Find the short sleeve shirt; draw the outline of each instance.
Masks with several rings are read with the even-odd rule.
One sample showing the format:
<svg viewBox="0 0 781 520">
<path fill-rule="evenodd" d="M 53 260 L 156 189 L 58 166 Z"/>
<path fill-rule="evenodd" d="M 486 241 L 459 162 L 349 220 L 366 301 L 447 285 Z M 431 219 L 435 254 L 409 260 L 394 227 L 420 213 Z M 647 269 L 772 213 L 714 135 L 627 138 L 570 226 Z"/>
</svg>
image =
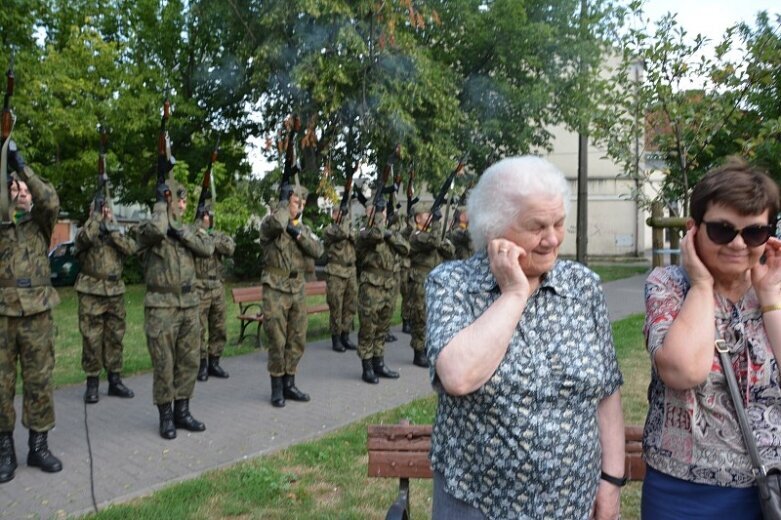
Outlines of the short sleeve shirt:
<svg viewBox="0 0 781 520">
<path fill-rule="evenodd" d="M 432 382 L 440 397 L 432 437 L 431 461 L 433 468 L 444 476 L 447 493 L 480 509 L 487 517 L 534 519 L 550 518 L 587 519 L 591 513 L 599 479 L 602 456 L 596 415 L 597 403 L 619 389 L 622 379 L 615 353 L 606 305 L 598 276 L 580 264 L 559 260 L 529 299 L 506 352 L 495 373 L 481 388 L 463 397 L 446 394 L 437 377 L 436 362 L 440 353 L 456 334 L 474 322 L 501 295 L 484 250 L 466 260 L 444 263 L 431 272 L 426 284 L 427 322 L 427 347 Z"/>
<path fill-rule="evenodd" d="M 649 410 L 645 426 L 643 443 L 646 462 L 660 472 L 688 481 L 703 484 L 733 487 L 749 487 L 755 483 L 719 357 L 714 348 L 711 370 L 705 382 L 692 389 L 676 390 L 666 387 L 654 369 L 649 388 Z M 737 303 L 733 303 L 715 293 L 714 340 L 717 329 L 729 348 L 733 367 L 762 460 L 766 464 L 777 464 L 781 459 L 781 393 L 779 389 L 778 370 L 764 327 L 759 302 L 751 288 Z M 662 346 L 668 330 L 680 311 L 690 285 L 684 269 L 678 265 L 655 269 L 648 277 L 645 288 L 646 312 L 645 334 L 647 347 L 652 360 Z"/>
</svg>

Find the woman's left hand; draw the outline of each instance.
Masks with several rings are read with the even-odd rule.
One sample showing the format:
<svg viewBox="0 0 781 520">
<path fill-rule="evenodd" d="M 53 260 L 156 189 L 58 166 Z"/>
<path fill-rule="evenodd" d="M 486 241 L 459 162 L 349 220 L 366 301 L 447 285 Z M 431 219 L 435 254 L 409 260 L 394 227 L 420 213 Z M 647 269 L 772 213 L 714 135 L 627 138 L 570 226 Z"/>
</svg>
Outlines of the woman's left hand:
<svg viewBox="0 0 781 520">
<path fill-rule="evenodd" d="M 772 236 L 766 244 L 764 254 L 764 263 L 760 262 L 755 265 L 751 270 L 751 281 L 761 305 L 772 305 L 781 303 L 781 240 Z"/>
<path fill-rule="evenodd" d="M 616 520 L 620 518 L 620 488 L 615 485 L 600 479 L 600 481 L 591 518 L 595 520 Z"/>
</svg>

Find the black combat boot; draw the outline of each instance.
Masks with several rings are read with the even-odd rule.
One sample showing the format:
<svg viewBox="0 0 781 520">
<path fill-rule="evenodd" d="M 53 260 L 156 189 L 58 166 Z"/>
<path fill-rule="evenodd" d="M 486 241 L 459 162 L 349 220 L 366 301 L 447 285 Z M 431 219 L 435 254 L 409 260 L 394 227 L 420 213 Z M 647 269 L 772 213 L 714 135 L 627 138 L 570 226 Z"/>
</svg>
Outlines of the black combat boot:
<svg viewBox="0 0 781 520">
<path fill-rule="evenodd" d="M 89 404 L 93 404 L 99 402 L 99 376 L 87 376 L 86 389 L 84 395 L 84 402 Z"/>
<path fill-rule="evenodd" d="M 219 362 L 220 358 L 219 356 L 209 356 L 208 361 L 208 375 L 213 376 L 219 378 L 227 379 L 230 375 L 221 367 Z"/>
<path fill-rule="evenodd" d="M 366 382 L 372 384 L 378 384 L 379 380 L 375 373 L 373 368 L 372 359 L 371 358 L 367 359 L 362 359 L 362 379 Z"/>
<path fill-rule="evenodd" d="M 0 435 L 0 483 L 4 483 L 13 479 L 15 470 L 17 467 L 17 461 L 15 453 L 13 436 L 12 432 L 2 432 Z"/>
<path fill-rule="evenodd" d="M 272 395 L 271 400 L 272 406 L 281 408 L 285 406 L 285 403 L 283 377 L 279 376 L 271 376 Z"/>
<path fill-rule="evenodd" d="M 200 364 L 197 376 L 197 381 L 207 381 L 209 376 L 208 369 L 208 363 L 206 358 L 200 358 Z"/>
<path fill-rule="evenodd" d="M 387 367 L 384 363 L 384 356 L 377 356 L 372 358 L 372 365 L 374 373 L 376 376 L 394 379 L 399 378 L 399 373 Z"/>
<path fill-rule="evenodd" d="M 406 334 L 411 334 L 411 326 L 409 320 L 403 320 L 402 328 L 402 332 Z"/>
<path fill-rule="evenodd" d="M 396 336 L 389 332 L 387 334 L 385 338 L 385 342 L 388 343 L 397 341 L 398 338 Z"/>
<path fill-rule="evenodd" d="M 430 367 L 424 350 L 415 350 L 414 353 L 413 364 L 420 367 L 426 368 Z"/>
<path fill-rule="evenodd" d="M 296 387 L 295 382 L 295 375 L 285 375 L 283 378 L 283 394 L 285 398 L 295 401 L 306 402 L 310 401 L 310 396 Z"/>
<path fill-rule="evenodd" d="M 182 428 L 192 432 L 200 432 L 205 431 L 206 427 L 204 423 L 197 420 L 192 416 L 189 410 L 189 399 L 174 400 L 174 423 L 177 428 Z"/>
<path fill-rule="evenodd" d="M 167 403 L 158 405 L 160 419 L 159 430 L 161 437 L 168 440 L 176 438 L 176 430 L 173 417 L 173 413 L 171 403 Z"/>
<path fill-rule="evenodd" d="M 134 393 L 132 390 L 125 386 L 118 372 L 108 372 L 108 378 L 109 386 L 108 391 L 108 395 L 123 398 L 134 398 Z"/>
<path fill-rule="evenodd" d="M 350 342 L 349 337 L 349 332 L 343 332 L 340 336 L 340 341 L 345 350 L 350 350 L 358 350 L 357 349 L 356 345 Z"/>
<path fill-rule="evenodd" d="M 342 344 L 338 335 L 333 335 L 331 336 L 332 340 L 332 349 L 337 352 L 345 352 L 345 348 Z"/>
<path fill-rule="evenodd" d="M 37 432 L 30 429 L 28 442 L 29 450 L 27 460 L 27 466 L 38 467 L 44 472 L 53 473 L 61 471 L 62 467 L 61 461 L 49 451 L 47 439 L 49 432 Z"/>
</svg>

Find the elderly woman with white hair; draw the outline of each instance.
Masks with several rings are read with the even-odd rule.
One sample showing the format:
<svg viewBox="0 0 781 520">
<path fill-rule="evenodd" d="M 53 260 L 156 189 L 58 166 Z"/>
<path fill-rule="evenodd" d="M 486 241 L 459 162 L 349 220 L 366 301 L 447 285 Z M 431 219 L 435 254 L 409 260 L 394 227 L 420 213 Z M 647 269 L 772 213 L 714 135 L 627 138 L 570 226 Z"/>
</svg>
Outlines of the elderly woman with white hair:
<svg viewBox="0 0 781 520">
<path fill-rule="evenodd" d="M 440 398 L 432 438 L 431 460 L 434 471 L 433 518 L 519 518 L 610 519 L 619 517 L 620 489 L 624 480 L 624 428 L 619 389 L 623 381 L 616 358 L 606 305 L 598 276 L 581 264 L 557 259 L 565 231 L 569 189 L 565 177 L 552 164 L 534 156 L 506 158 L 487 169 L 469 197 L 470 230 L 476 254 L 467 260 L 444 263 L 432 271 L 426 282 L 427 322 L 427 348 L 431 380 Z"/>
</svg>

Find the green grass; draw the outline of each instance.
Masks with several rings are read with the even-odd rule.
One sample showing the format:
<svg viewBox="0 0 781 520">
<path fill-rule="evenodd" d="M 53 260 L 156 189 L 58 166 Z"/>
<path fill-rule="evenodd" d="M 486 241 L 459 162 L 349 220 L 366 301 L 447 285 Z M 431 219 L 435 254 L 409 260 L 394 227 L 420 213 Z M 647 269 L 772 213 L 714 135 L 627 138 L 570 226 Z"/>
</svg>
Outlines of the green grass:
<svg viewBox="0 0 781 520">
<path fill-rule="evenodd" d="M 53 314 L 56 327 L 54 384 L 56 388 L 73 383 L 83 383 L 85 377 L 81 367 L 81 357 L 82 341 L 78 326 L 78 297 L 72 287 L 58 288 L 62 303 L 54 309 Z M 151 362 L 147 349 L 143 323 L 144 315 L 143 303 L 145 291 L 144 285 L 128 285 L 125 297 L 127 315 L 126 322 L 127 326 L 124 342 L 124 363 L 123 374 L 127 375 L 151 370 Z M 227 284 L 225 289 L 227 309 L 227 327 L 228 341 L 223 355 L 227 357 L 249 353 L 255 349 L 255 325 L 248 327 L 247 334 L 241 345 L 237 345 L 240 329 L 239 321 L 235 317 L 239 314 L 237 305 L 232 302 L 230 290 L 235 284 Z M 328 312 L 309 315 L 307 341 L 314 341 L 329 336 Z M 325 303 L 325 296 L 315 296 L 308 299 L 310 303 Z M 394 318 L 399 323 L 398 310 Z"/>
<path fill-rule="evenodd" d="M 600 264 L 596 265 L 589 265 L 589 268 L 596 272 L 600 277 L 603 282 L 608 282 L 641 274 L 647 274 L 650 270 L 650 266 L 647 264 Z"/>
<path fill-rule="evenodd" d="M 375 414 L 316 440 L 291 447 L 268 456 L 253 459 L 223 470 L 211 471 L 196 479 L 171 486 L 152 495 L 126 504 L 111 506 L 101 513 L 88 517 L 100 520 L 129 518 L 146 519 L 168 518 L 317 519 L 382 519 L 397 493 L 398 480 L 367 478 L 366 425 L 380 423 L 391 424 L 405 418 L 414 424 L 432 423 L 436 408 L 436 397 L 430 396 L 389 411 Z M 646 408 L 644 392 L 649 379 L 649 367 L 642 336 L 642 316 L 636 315 L 615 323 L 613 327 L 619 361 L 624 374 L 623 407 L 627 423 L 642 423 Z M 431 480 L 417 479 L 411 481 L 411 517 L 416 518 L 430 518 L 431 504 Z M 639 519 L 640 483 L 632 483 L 622 492 L 622 519 Z"/>
</svg>

